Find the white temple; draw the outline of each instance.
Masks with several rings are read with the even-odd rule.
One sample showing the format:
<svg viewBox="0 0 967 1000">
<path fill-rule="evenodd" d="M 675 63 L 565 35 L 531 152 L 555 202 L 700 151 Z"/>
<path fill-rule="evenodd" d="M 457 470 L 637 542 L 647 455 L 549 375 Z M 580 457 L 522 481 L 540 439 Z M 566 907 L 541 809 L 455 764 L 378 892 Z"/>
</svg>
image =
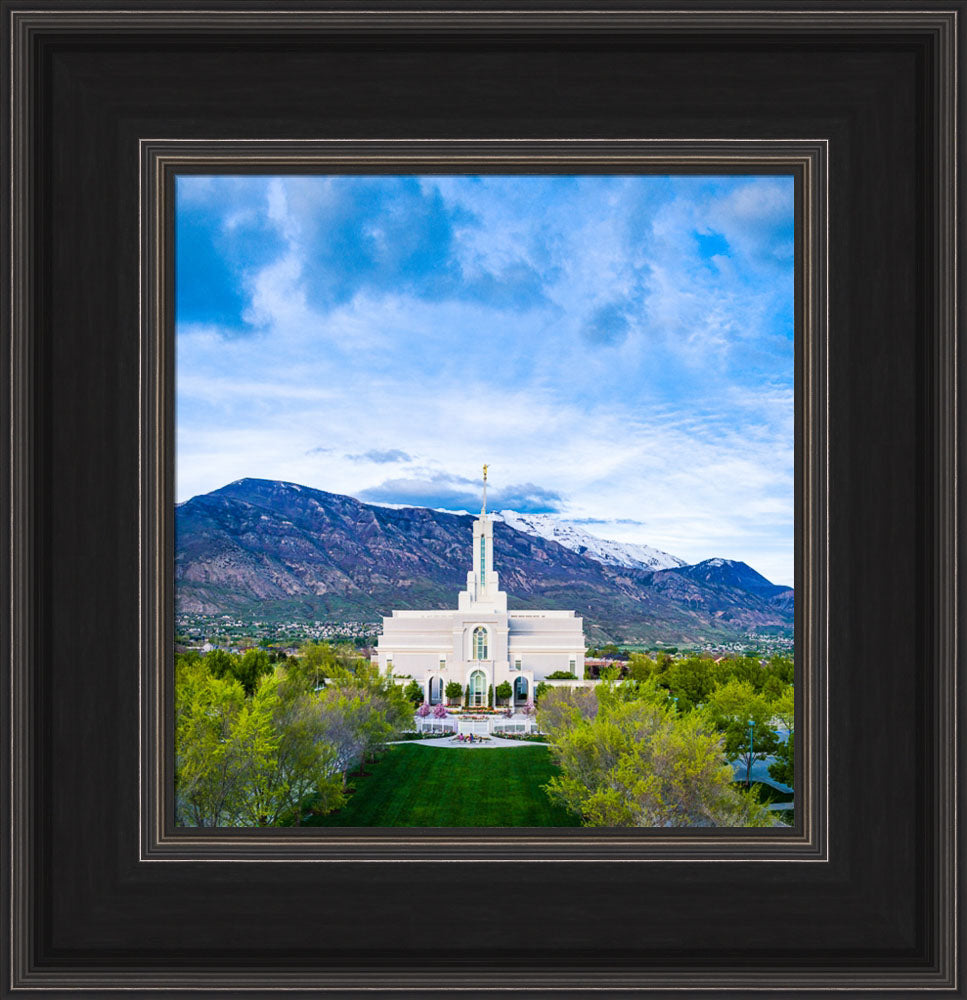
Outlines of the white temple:
<svg viewBox="0 0 967 1000">
<path fill-rule="evenodd" d="M 383 618 L 383 631 L 378 641 L 376 656 L 381 671 L 393 674 L 404 684 L 415 678 L 423 687 L 426 702 L 432 705 L 444 700 L 444 687 L 456 680 L 464 693 L 461 702 L 469 706 L 497 705 L 496 687 L 508 680 L 512 687 L 511 706 L 534 700 L 534 686 L 552 672 L 568 671 L 583 679 L 584 663 L 583 620 L 570 610 L 507 610 L 507 593 L 500 590 L 493 554 L 493 523 L 486 511 L 487 465 L 483 477 L 483 503 L 480 515 L 473 523 L 472 569 L 467 576 L 467 589 L 459 593 L 457 610 L 394 610 L 391 616 Z"/>
</svg>

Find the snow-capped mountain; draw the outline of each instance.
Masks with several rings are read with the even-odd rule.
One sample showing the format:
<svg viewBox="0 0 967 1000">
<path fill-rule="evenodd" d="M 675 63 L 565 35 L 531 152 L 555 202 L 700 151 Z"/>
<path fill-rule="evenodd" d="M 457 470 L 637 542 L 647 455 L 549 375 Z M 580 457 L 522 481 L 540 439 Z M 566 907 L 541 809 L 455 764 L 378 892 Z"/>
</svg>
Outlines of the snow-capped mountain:
<svg viewBox="0 0 967 1000">
<path fill-rule="evenodd" d="M 599 538 L 576 525 L 547 514 L 522 514 L 509 509 L 491 514 L 495 520 L 501 520 L 517 530 L 527 534 L 554 541 L 571 550 L 603 564 L 638 569 L 656 570 L 676 568 L 687 565 L 686 561 L 678 557 L 644 544 L 626 543 Z"/>
<path fill-rule="evenodd" d="M 430 609 L 451 608 L 467 580 L 473 515 L 413 507 L 375 506 L 345 496 L 285 482 L 245 479 L 179 504 L 175 511 L 176 606 L 180 612 L 218 615 L 229 613 L 269 620 L 375 621 L 395 608 Z M 610 641 L 617 634 L 643 642 L 695 642 L 715 636 L 735 641 L 756 628 L 792 629 L 794 617 L 794 591 L 771 584 L 742 562 L 714 558 L 692 566 L 648 547 L 608 542 L 553 518 L 503 512 L 494 528 L 495 565 L 512 608 L 573 610 L 582 617 L 590 640 Z M 668 560 L 658 568 L 644 561 L 657 558 Z"/>
</svg>

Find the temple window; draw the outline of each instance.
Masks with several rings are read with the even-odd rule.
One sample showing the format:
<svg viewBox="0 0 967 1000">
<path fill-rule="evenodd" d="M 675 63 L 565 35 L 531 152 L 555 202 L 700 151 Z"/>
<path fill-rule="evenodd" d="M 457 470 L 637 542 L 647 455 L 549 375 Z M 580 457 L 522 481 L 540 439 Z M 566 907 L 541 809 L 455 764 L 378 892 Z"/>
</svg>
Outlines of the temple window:
<svg viewBox="0 0 967 1000">
<path fill-rule="evenodd" d="M 488 638 L 487 631 L 483 626 L 479 626 L 473 630 L 473 659 L 480 660 L 484 660 L 488 659 Z"/>
</svg>

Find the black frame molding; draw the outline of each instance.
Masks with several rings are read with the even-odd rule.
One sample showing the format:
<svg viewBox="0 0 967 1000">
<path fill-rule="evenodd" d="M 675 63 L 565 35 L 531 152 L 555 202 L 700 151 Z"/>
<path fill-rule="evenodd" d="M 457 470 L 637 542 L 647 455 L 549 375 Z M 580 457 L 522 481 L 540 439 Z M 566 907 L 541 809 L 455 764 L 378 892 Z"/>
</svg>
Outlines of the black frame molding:
<svg viewBox="0 0 967 1000">
<path fill-rule="evenodd" d="M 826 632 L 826 468 L 828 447 L 825 416 L 827 234 L 826 145 L 825 141 L 545 141 L 509 140 L 221 142 L 144 140 L 141 144 L 142 182 L 142 407 L 142 595 L 142 776 L 142 860 L 379 860 L 403 862 L 520 859 L 549 861 L 736 860 L 825 860 L 827 845 Z M 802 596 L 797 614 L 797 671 L 800 795 L 796 831 L 694 831 L 669 835 L 657 830 L 613 831 L 468 829 L 403 831 L 389 829 L 222 831 L 181 831 L 173 826 L 172 676 L 174 623 L 172 579 L 173 557 L 173 289 L 172 204 L 175 175 L 183 173 L 353 172 L 434 173 L 651 173 L 676 172 L 791 173 L 797 180 L 798 266 L 796 301 L 797 353 L 797 593 Z"/>
<path fill-rule="evenodd" d="M 444 993 L 464 982 L 475 992 L 941 990 L 960 995 L 959 855 L 961 602 L 960 389 L 965 371 L 959 340 L 960 260 L 958 90 L 964 1 L 860 10 L 820 4 L 758 4 L 736 9 L 654 3 L 597 9 L 527 2 L 514 12 L 480 6 L 298 3 L 278 11 L 241 0 L 183 11 L 165 2 L 93 7 L 81 0 L 26 4 L 2 0 L 4 42 L 10 59 L 2 143 L 11 170 L 5 194 L 4 380 L 9 389 L 3 505 L 9 532 L 4 627 L 10 797 L 4 798 L 7 992 L 227 990 Z M 279 170 L 396 169 L 403 162 L 430 171 L 493 163 L 527 172 L 571 163 L 611 173 L 622 155 L 636 171 L 709 159 L 733 170 L 742 150 L 760 165 L 769 149 L 803 169 L 803 266 L 797 509 L 797 633 L 807 690 L 809 801 L 805 822 L 788 837 L 536 836 L 377 833 L 361 838 L 177 834 L 166 817 L 164 731 L 168 590 L 170 401 L 165 394 L 165 187 L 173 171 L 259 161 Z M 673 70 L 679 53 L 697 69 L 720 50 L 753 53 L 763 84 L 817 71 L 847 54 L 858 67 L 843 106 L 823 113 L 791 95 L 789 108 L 817 125 L 791 139 L 778 111 L 743 115 L 741 68 L 718 106 L 719 81 L 694 82 L 714 114 L 669 110 L 638 135 L 573 107 L 584 90 L 642 86 L 647 68 L 629 59 L 612 82 L 607 57 L 639 46 Z M 413 85 L 401 119 L 373 76 L 361 77 L 351 98 L 370 118 L 334 118 L 323 139 L 306 108 L 273 123 L 272 96 L 219 128 L 201 87 L 241 50 L 255 52 L 265 79 L 278 80 L 315 45 L 332 60 L 319 71 L 352 79 L 339 47 Z M 532 947 L 495 962 L 461 944 L 471 932 L 492 942 L 500 911 L 446 915 L 449 950 L 421 950 L 400 908 L 442 860 L 506 862 L 543 923 L 529 932 Z M 526 75 L 525 50 L 551 62 L 565 49 L 587 77 L 556 80 L 573 104 L 522 124 L 512 109 L 470 108 L 466 122 L 444 116 L 410 56 L 446 47 L 457 81 L 471 91 L 459 62 Z M 908 697 L 911 732 L 894 734 L 904 760 L 891 762 L 913 822 L 874 825 L 847 813 L 829 788 L 827 731 L 848 765 L 862 739 L 878 740 L 869 713 Z M 915 604 L 915 615 L 878 624 L 901 631 L 871 685 L 867 709 L 831 670 L 864 649 L 837 608 L 861 615 L 865 586 L 876 609 Z M 885 326 L 882 367 L 855 330 L 863 282 L 889 300 L 901 272 L 911 277 L 895 307 L 917 327 Z M 310 885 L 339 909 L 327 951 L 277 899 Z M 802 894 L 803 940 L 786 939 L 754 884 Z M 109 621 L 119 613 L 122 652 L 84 661 L 86 686 L 66 669 L 71 642 L 89 658 L 102 648 L 89 632 Z M 895 192 L 878 217 L 855 218 L 863 188 L 854 183 L 847 206 L 835 183 L 858 167 L 869 190 Z M 876 508 L 846 459 L 865 453 L 876 476 L 887 513 L 856 523 L 848 516 Z M 267 921 L 251 940 L 212 914 L 199 891 Z M 905 425 L 883 406 L 881 438 L 863 417 L 883 389 L 915 408 Z M 104 218 L 105 192 L 93 161 L 69 161 L 100 149 L 118 189 L 118 220 Z M 887 148 L 892 127 L 916 142 L 880 160 L 881 178 L 866 168 L 861 140 Z M 912 238 L 853 260 L 836 249 L 862 245 L 861 228 Z M 739 893 L 762 909 L 747 938 L 727 947 Z M 68 709 L 97 717 L 96 688 L 114 709 L 133 713 L 108 727 L 73 725 Z M 197 115 L 159 68 L 161 59 L 175 60 L 200 97 Z M 892 78 L 897 82 L 895 116 L 859 131 Z M 722 921 L 689 938 L 702 899 L 715 905 Z M 603 938 L 570 903 L 570 892 L 583 893 L 589 920 L 620 919 Z M 849 742 L 833 695 L 834 679 L 859 734 Z M 639 905 L 646 890 L 670 907 L 657 924 Z M 76 174 L 89 184 L 92 206 L 64 198 Z M 892 544 L 914 576 L 892 575 L 882 551 Z M 60 573 L 81 588 L 86 571 L 104 564 L 76 602 Z M 87 396 L 84 381 L 118 391 L 117 402 Z M 892 176 L 917 179 L 908 205 Z M 134 358 L 140 380 L 134 392 L 123 388 Z M 114 281 L 141 274 L 141 294 Z M 839 946 L 823 935 L 843 916 Z M 91 441 L 88 467 L 75 450 L 80 439 Z M 888 798 L 890 775 L 868 779 Z M 254 99 L 237 74 L 224 82 Z M 140 664 L 136 698 L 127 671 Z M 153 85 L 159 108 L 143 103 Z"/>
</svg>

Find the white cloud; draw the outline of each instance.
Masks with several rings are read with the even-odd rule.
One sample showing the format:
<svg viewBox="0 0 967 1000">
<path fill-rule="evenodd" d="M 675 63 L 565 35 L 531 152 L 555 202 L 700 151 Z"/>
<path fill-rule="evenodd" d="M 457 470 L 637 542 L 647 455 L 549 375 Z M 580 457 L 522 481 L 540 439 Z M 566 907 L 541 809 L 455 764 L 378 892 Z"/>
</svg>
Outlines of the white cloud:
<svg viewBox="0 0 967 1000">
<path fill-rule="evenodd" d="M 421 191 L 437 191 L 456 216 L 455 251 L 464 275 L 498 274 L 517 262 L 542 274 L 542 299 L 521 305 L 453 294 L 430 297 L 408 287 L 361 288 L 348 300 L 324 307 L 312 297 L 302 221 L 337 204 L 333 185 L 296 178 L 273 179 L 266 188 L 266 213 L 286 240 L 286 251 L 252 275 L 247 289 L 254 332 L 184 324 L 178 331 L 178 500 L 246 476 L 279 478 L 354 496 L 387 480 L 385 464 L 354 459 L 368 453 L 405 453 L 400 479 L 444 473 L 474 478 L 484 460 L 491 464 L 495 489 L 527 482 L 561 495 L 567 515 L 605 520 L 613 538 L 648 543 L 694 561 L 715 555 L 743 559 L 778 582 L 792 582 L 792 351 L 775 315 L 792 292 L 773 285 L 782 272 L 780 227 L 790 209 L 787 187 L 768 178 L 687 197 L 681 182 L 647 194 L 631 179 L 569 182 L 566 191 L 543 178 L 528 198 L 528 184 L 440 177 L 422 179 Z M 729 242 L 731 256 L 701 258 L 693 232 L 714 229 Z M 587 325 L 595 315 L 626 318 L 619 335 L 588 339 Z M 190 197 L 209 197 L 212 188 L 197 184 Z"/>
</svg>

